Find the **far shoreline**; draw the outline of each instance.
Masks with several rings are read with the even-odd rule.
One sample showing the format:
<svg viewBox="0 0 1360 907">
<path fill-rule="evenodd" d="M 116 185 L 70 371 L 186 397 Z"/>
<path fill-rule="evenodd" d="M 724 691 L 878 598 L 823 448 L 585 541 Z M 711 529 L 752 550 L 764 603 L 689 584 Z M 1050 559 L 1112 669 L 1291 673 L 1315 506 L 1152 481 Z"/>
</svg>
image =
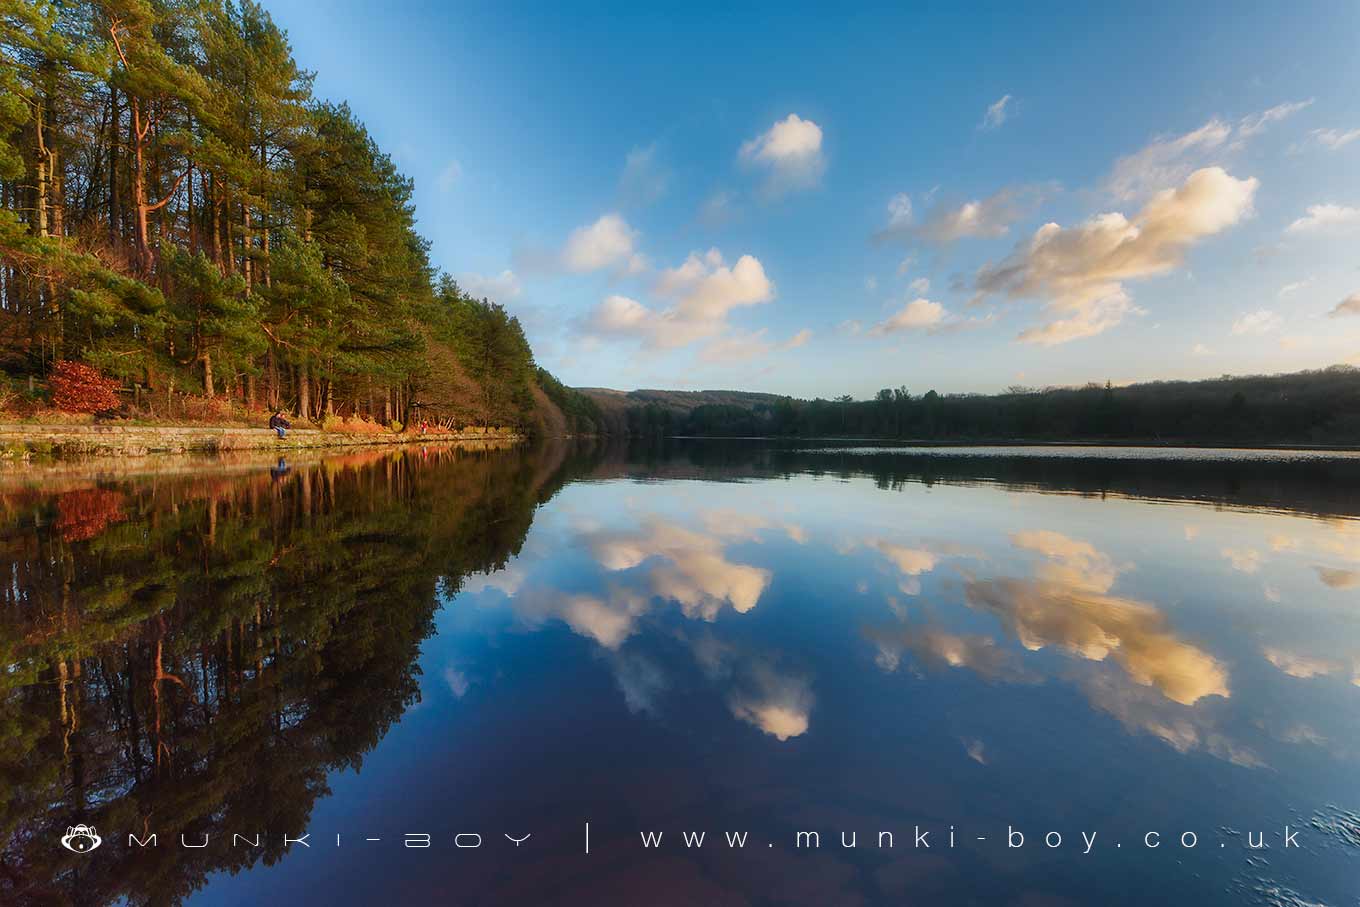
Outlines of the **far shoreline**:
<svg viewBox="0 0 1360 907">
<path fill-rule="evenodd" d="M 853 444 L 867 446 L 926 448 L 1009 447 L 1055 447 L 1233 450 L 1299 451 L 1360 453 L 1360 445 L 1336 445 L 1305 443 L 1232 442 L 1121 440 L 1040 440 L 1018 439 L 956 440 L 924 439 L 886 439 L 873 437 L 730 436 L 704 435 L 669 435 L 665 440 L 684 441 L 749 441 L 803 443 Z"/>
</svg>

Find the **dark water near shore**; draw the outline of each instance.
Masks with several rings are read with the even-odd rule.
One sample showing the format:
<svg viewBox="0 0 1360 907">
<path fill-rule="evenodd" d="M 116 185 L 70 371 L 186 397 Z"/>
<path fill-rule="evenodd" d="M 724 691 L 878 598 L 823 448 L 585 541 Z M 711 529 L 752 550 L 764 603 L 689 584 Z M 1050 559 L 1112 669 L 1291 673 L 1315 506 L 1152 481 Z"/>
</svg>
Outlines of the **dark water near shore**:
<svg viewBox="0 0 1360 907">
<path fill-rule="evenodd" d="M 479 453 L 431 448 L 344 455 L 303 466 L 103 482 L 69 479 L 0 491 L 0 652 L 0 904 L 812 904 L 1165 904 L 1356 905 L 1360 887 L 1360 458 L 1347 454 L 915 449 L 688 442 L 632 449 L 591 446 Z M 93 825 L 100 846 L 72 853 L 60 841 L 75 824 Z"/>
</svg>

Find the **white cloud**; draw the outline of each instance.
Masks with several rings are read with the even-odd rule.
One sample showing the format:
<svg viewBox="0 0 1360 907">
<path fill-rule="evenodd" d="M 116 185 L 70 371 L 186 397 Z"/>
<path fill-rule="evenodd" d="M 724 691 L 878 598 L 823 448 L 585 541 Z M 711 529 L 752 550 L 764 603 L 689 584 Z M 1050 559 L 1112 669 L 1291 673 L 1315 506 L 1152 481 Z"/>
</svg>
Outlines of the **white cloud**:
<svg viewBox="0 0 1360 907">
<path fill-rule="evenodd" d="M 1360 316 L 1360 292 L 1356 292 L 1351 294 L 1336 305 L 1328 314 L 1332 317 L 1355 316 Z"/>
<path fill-rule="evenodd" d="M 998 129 L 1010 116 L 1008 106 L 1012 100 L 1011 94 L 1006 94 L 988 107 L 983 119 L 978 128 L 984 130 Z"/>
<path fill-rule="evenodd" d="M 1347 130 L 1327 129 L 1314 129 L 1311 134 L 1317 142 L 1330 150 L 1339 150 L 1360 138 L 1360 128 Z"/>
<path fill-rule="evenodd" d="M 608 657 L 613 669 L 615 679 L 624 697 L 626 706 L 631 713 L 656 713 L 658 700 L 668 687 L 668 680 L 661 667 L 648 657 L 639 653 L 622 652 L 614 651 Z"/>
<path fill-rule="evenodd" d="M 730 363 L 747 362 L 767 356 L 775 346 L 767 339 L 768 332 L 764 329 L 751 332 L 740 332 L 734 331 L 714 339 L 704 346 L 699 355 L 702 361 L 713 363 Z"/>
<path fill-rule="evenodd" d="M 1290 677 L 1305 679 L 1352 673 L 1354 683 L 1360 686 L 1360 664 L 1350 665 L 1341 660 L 1315 656 L 1275 647 L 1267 647 L 1263 649 L 1263 656 L 1275 667 Z"/>
<path fill-rule="evenodd" d="M 445 193 L 451 191 L 463 175 L 463 170 L 459 160 L 453 159 L 448 162 L 441 170 L 437 177 L 436 183 L 440 192 Z"/>
<path fill-rule="evenodd" d="M 978 634 L 958 635 L 932 625 L 913 624 L 890 629 L 870 628 L 864 633 L 876 646 L 875 663 L 884 671 L 890 673 L 897 671 L 905 655 L 910 655 L 915 667 L 931 671 L 970 670 L 987 679 L 1009 682 L 1032 682 L 1038 678 L 1024 670 L 1013 652 L 998 645 L 993 638 Z"/>
<path fill-rule="evenodd" d="M 461 699 L 470 689 L 471 684 L 465 673 L 450 665 L 444 668 L 443 675 L 446 685 L 454 696 Z"/>
<path fill-rule="evenodd" d="M 808 730 L 814 697 L 808 683 L 801 678 L 781 675 L 765 665 L 757 665 L 750 673 L 749 688 L 736 693 L 730 698 L 729 705 L 733 715 L 781 741 L 802 735 Z"/>
<path fill-rule="evenodd" d="M 1299 233 L 1348 228 L 1360 223 L 1360 208 L 1325 203 L 1307 206 L 1306 216 L 1297 219 L 1287 226 L 1285 233 Z"/>
<path fill-rule="evenodd" d="M 1032 579 L 1004 578 L 968 581 L 964 590 L 968 606 L 993 612 L 1025 649 L 1033 652 L 1052 645 L 1081 658 L 1095 662 L 1114 661 L 1136 684 L 1155 688 L 1167 699 L 1188 706 L 1207 696 L 1230 697 L 1226 667 L 1207 652 L 1181 639 L 1169 628 L 1165 615 L 1152 604 L 1112 594 L 1117 578 L 1126 568 L 1089 543 L 1047 530 L 1033 530 L 1012 534 L 1013 545 L 1042 556 Z"/>
<path fill-rule="evenodd" d="M 1238 126 L 1238 137 L 1243 138 L 1249 138 L 1262 132 L 1271 123 L 1280 121 L 1293 114 L 1313 104 L 1313 98 L 1304 101 L 1285 103 L 1277 105 L 1259 113 L 1243 117 Z"/>
<path fill-rule="evenodd" d="M 759 260 L 750 254 L 741 256 L 733 266 L 727 267 L 720 251 L 714 247 L 702 255 L 693 251 L 682 265 L 664 271 L 658 284 L 658 292 L 678 299 L 677 311 L 686 318 L 707 319 L 724 317 L 731 309 L 768 302 L 774 297 L 774 285 L 767 277 Z"/>
<path fill-rule="evenodd" d="M 462 288 L 470 295 L 476 298 L 489 298 L 494 301 L 504 302 L 518 298 L 523 290 L 517 276 L 512 270 L 506 269 L 498 275 L 483 275 L 475 273 L 467 273 L 459 275 L 458 280 Z"/>
<path fill-rule="evenodd" d="M 1279 315 L 1269 310 L 1264 309 L 1244 314 L 1235 320 L 1231 328 L 1232 335 L 1263 335 L 1276 331 L 1282 326 L 1283 320 Z"/>
<path fill-rule="evenodd" d="M 1214 119 L 1199 128 L 1179 136 L 1158 138 L 1137 152 L 1118 158 L 1106 182 L 1106 189 L 1116 199 L 1125 201 L 1144 198 L 1172 184 L 1180 182 L 1194 169 L 1195 162 L 1206 152 L 1216 150 L 1223 146 L 1233 128 L 1222 120 Z"/>
<path fill-rule="evenodd" d="M 1164 274 L 1180 265 L 1187 250 L 1197 242 L 1230 227 L 1251 213 L 1257 179 L 1236 179 L 1220 168 L 1212 167 L 1193 172 L 1179 188 L 1162 190 L 1130 219 L 1119 213 L 1102 213 L 1077 226 L 1065 228 L 1053 222 L 1042 226 L 1003 261 L 981 267 L 973 284 L 980 298 L 993 294 L 1044 299 L 1049 321 L 1019 334 L 1021 341 L 1052 345 L 1098 334 L 1120 323 L 1129 314 L 1138 311 L 1124 288 L 1124 282 Z"/>
<path fill-rule="evenodd" d="M 645 147 L 636 147 L 630 150 L 626 156 L 624 169 L 620 181 L 620 188 L 625 198 L 637 204 L 651 204 L 664 196 L 669 186 L 670 174 L 667 168 L 661 164 L 657 151 L 657 147 L 654 143 Z"/>
<path fill-rule="evenodd" d="M 1302 280 L 1289 283 L 1281 287 L 1277 294 L 1278 298 L 1284 298 L 1310 286 L 1314 283 L 1314 278 L 1311 276 Z"/>
<path fill-rule="evenodd" d="M 1122 201 L 1141 200 L 1182 181 L 1193 171 L 1215 162 L 1212 157 L 1241 149 L 1248 140 L 1260 134 L 1272 123 L 1278 122 L 1312 104 L 1310 100 L 1286 103 L 1241 118 L 1235 126 L 1223 119 L 1215 117 L 1196 129 L 1181 135 L 1158 137 L 1138 151 L 1121 157 L 1117 160 L 1105 182 L 1105 190 L 1116 199 Z"/>
<path fill-rule="evenodd" d="M 470 574 L 462 586 L 462 593 L 466 595 L 474 595 L 490 589 L 496 590 L 508 597 L 513 597 L 523 585 L 527 577 L 525 571 L 515 563 L 505 568 L 484 574 Z"/>
<path fill-rule="evenodd" d="M 815 122 L 801 118 L 792 112 L 788 117 L 773 124 L 769 130 L 742 144 L 739 150 L 739 158 L 746 163 L 767 168 L 771 171 L 766 191 L 773 197 L 787 192 L 815 187 L 819 183 L 825 168 L 825 161 L 822 151 L 823 132 Z"/>
<path fill-rule="evenodd" d="M 1214 355 L 1215 351 L 1203 343 L 1196 343 L 1191 350 L 1192 355 L 1199 356 L 1207 356 Z"/>
<path fill-rule="evenodd" d="M 885 556 L 904 576 L 916 577 L 933 571 L 941 559 L 940 555 L 926 548 L 905 546 L 884 538 L 872 538 L 865 541 L 865 545 Z"/>
<path fill-rule="evenodd" d="M 1360 572 L 1334 568 L 1330 568 L 1319 565 L 1314 567 L 1314 569 L 1322 583 L 1330 588 L 1345 590 L 1360 587 Z"/>
<path fill-rule="evenodd" d="M 813 330 L 805 328 L 800 330 L 783 342 L 775 342 L 769 339 L 766 328 L 750 332 L 732 331 L 716 338 L 705 345 L 698 356 L 702 361 L 716 363 L 733 363 L 748 362 L 762 358 L 774 352 L 791 350 L 804 346 L 813 336 Z"/>
<path fill-rule="evenodd" d="M 929 292 L 931 285 L 930 279 L 924 277 L 920 277 L 913 280 L 909 283 L 908 288 L 912 293 L 919 295 L 923 295 Z"/>
<path fill-rule="evenodd" d="M 909 195 L 905 193 L 899 193 L 890 198 L 887 206 L 889 217 L 888 224 L 886 229 L 891 230 L 897 227 L 904 227 L 912 223 L 913 217 L 913 204 Z"/>
<path fill-rule="evenodd" d="M 1122 678 L 1119 673 L 1103 666 L 1078 673 L 1078 685 L 1094 707 L 1111 715 L 1132 733 L 1146 733 L 1181 753 L 1199 750 L 1242 767 L 1259 768 L 1266 764 L 1252 750 L 1236 742 L 1219 730 L 1216 710 L 1203 709 L 1163 696 L 1158 689 Z"/>
<path fill-rule="evenodd" d="M 634 273 L 644 268 L 644 262 L 634 249 L 639 233 L 630 227 L 621 215 L 612 212 L 601 217 L 592 224 L 580 227 L 572 231 L 562 252 L 562 263 L 568 270 L 579 273 L 605 269 L 614 269 Z"/>
<path fill-rule="evenodd" d="M 906 195 L 895 196 L 889 204 L 889 223 L 875 235 L 881 240 L 901 239 L 914 240 L 943 245 L 967 238 L 993 238 L 1005 235 L 1011 225 L 1025 216 L 1041 201 L 1048 187 L 1023 185 L 1003 188 L 982 199 L 969 201 L 959 205 L 935 204 L 920 223 L 913 222 L 910 201 Z"/>
<path fill-rule="evenodd" d="M 881 336 L 899 332 L 925 330 L 938 326 L 944 320 L 946 312 L 942 304 L 923 298 L 918 298 L 904 304 L 893 314 L 869 330 L 870 336 Z"/>
<path fill-rule="evenodd" d="M 772 571 L 750 565 L 735 563 L 726 559 L 724 540 L 716 534 L 699 532 L 674 523 L 653 519 L 640 530 L 615 532 L 603 531 L 588 534 L 587 539 L 592 553 L 601 566 L 612 572 L 626 571 L 646 565 L 643 572 L 648 590 L 654 596 L 676 601 L 687 618 L 713 621 L 726 605 L 739 613 L 746 613 L 755 607 L 772 580 Z"/>
<path fill-rule="evenodd" d="M 1220 552 L 1223 557 L 1228 560 L 1233 570 L 1248 574 L 1254 574 L 1259 571 L 1262 561 L 1261 553 L 1253 549 L 1246 549 L 1224 548 Z"/>
<path fill-rule="evenodd" d="M 712 341 L 699 352 L 699 358 L 707 362 L 746 362 L 789 349 L 796 349 L 812 340 L 812 329 L 805 328 L 780 344 L 768 339 L 768 330 L 763 328 L 749 332 L 731 332 Z"/>
<path fill-rule="evenodd" d="M 606 298 L 588 317 L 585 328 L 592 334 L 637 337 L 653 348 L 674 348 L 721 335 L 728 329 L 727 316 L 735 309 L 764 303 L 774 299 L 775 288 L 758 259 L 750 255 L 742 256 L 729 267 L 716 247 L 703 254 L 693 252 L 680 266 L 664 270 L 656 287 L 657 294 L 672 300 L 672 304 L 664 309 L 651 308 L 631 298 L 617 295 Z M 730 346 L 718 350 L 719 354 L 737 348 Z M 750 350 L 750 336 L 745 347 Z"/>
<path fill-rule="evenodd" d="M 651 321 L 655 316 L 646 306 L 631 298 L 620 295 L 611 295 L 601 302 L 592 313 L 589 323 L 590 329 L 596 333 L 608 335 L 626 335 L 638 333 L 649 327 Z"/>
<path fill-rule="evenodd" d="M 638 597 L 619 594 L 607 601 L 598 597 L 582 594 L 560 594 L 555 590 L 535 585 L 511 600 L 511 606 L 517 617 L 527 625 L 535 627 L 552 620 L 560 620 L 579 635 L 594 640 L 606 649 L 617 650 L 635 630 L 637 619 L 645 611 L 646 603 Z"/>
<path fill-rule="evenodd" d="M 864 281 L 865 288 L 867 292 L 872 293 L 876 292 L 878 288 L 878 281 L 876 277 L 872 276 L 867 276 Z"/>
</svg>

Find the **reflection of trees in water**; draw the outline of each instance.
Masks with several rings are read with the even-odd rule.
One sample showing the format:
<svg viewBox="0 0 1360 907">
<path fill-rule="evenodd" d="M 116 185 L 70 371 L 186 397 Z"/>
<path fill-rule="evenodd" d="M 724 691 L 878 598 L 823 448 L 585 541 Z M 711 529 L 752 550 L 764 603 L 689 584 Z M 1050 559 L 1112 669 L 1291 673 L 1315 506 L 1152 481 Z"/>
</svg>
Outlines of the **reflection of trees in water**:
<svg viewBox="0 0 1360 907">
<path fill-rule="evenodd" d="M 995 484 L 1021 490 L 1210 502 L 1248 508 L 1271 508 L 1332 516 L 1360 516 L 1360 458 L 1291 460 L 1113 458 L 1092 446 L 1084 457 L 983 456 L 952 453 L 948 447 L 933 455 L 899 452 L 887 447 L 847 453 L 853 442 L 818 450 L 818 442 L 719 440 L 688 441 L 651 439 L 620 443 L 598 470 L 601 475 L 639 475 L 716 480 L 798 475 L 871 478 L 883 489 L 898 489 L 909 484 Z"/>
<path fill-rule="evenodd" d="M 0 555 L 8 580 L 0 589 L 0 658 L 11 668 L 0 677 L 0 835 L 0 901 L 38 904 L 104 904 L 124 896 L 139 904 L 173 904 L 202 885 L 206 874 L 280 859 L 284 834 L 301 832 L 331 770 L 357 767 L 419 693 L 417 659 L 421 642 L 432 633 L 439 586 L 455 590 L 469 571 L 499 569 L 521 546 L 536 505 L 559 486 L 562 469 L 543 470 L 543 457 L 408 450 L 333 459 L 276 476 L 168 479 L 112 488 L 88 486 L 52 496 L 30 491 L 0 496 Z M 110 845 L 87 855 L 70 854 L 55 843 L 75 820 L 96 826 Z M 125 847 L 127 833 L 157 832 L 157 848 Z M 206 833 L 214 843 L 186 860 L 178 840 L 201 841 Z M 264 836 L 261 848 L 229 846 L 235 833 Z"/>
</svg>

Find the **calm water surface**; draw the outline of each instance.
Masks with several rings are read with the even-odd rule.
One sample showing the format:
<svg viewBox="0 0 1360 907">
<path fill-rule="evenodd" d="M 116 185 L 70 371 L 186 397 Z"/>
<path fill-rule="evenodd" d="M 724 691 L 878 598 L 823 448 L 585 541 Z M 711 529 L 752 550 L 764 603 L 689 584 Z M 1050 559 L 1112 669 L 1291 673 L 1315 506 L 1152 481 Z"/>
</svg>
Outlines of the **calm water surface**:
<svg viewBox="0 0 1360 907">
<path fill-rule="evenodd" d="M 475 453 L 435 449 L 344 456 L 305 465 L 118 481 L 70 479 L 0 486 L 4 568 L 0 721 L 0 902 L 22 904 L 933 904 L 1173 904 L 1356 905 L 1360 893 L 1360 461 L 1351 456 L 1190 452 L 1172 458 L 1046 450 L 930 450 L 692 442 L 633 450 L 590 447 Z M 92 824 L 103 843 L 84 854 L 60 846 L 72 826 Z"/>
</svg>

